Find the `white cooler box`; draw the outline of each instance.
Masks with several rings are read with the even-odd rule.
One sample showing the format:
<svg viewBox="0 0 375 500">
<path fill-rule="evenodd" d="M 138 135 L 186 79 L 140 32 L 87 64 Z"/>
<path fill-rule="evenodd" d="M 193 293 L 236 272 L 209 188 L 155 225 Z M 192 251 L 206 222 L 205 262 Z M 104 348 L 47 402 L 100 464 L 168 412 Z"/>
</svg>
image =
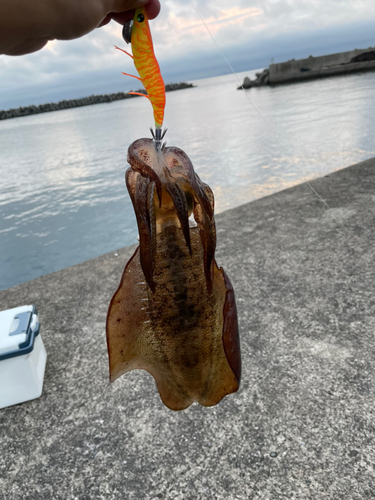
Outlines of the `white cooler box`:
<svg viewBox="0 0 375 500">
<path fill-rule="evenodd" d="M 42 392 L 46 359 L 46 352 L 40 334 L 40 325 L 35 305 L 27 305 L 0 312 L 0 409 L 40 397 Z"/>
</svg>

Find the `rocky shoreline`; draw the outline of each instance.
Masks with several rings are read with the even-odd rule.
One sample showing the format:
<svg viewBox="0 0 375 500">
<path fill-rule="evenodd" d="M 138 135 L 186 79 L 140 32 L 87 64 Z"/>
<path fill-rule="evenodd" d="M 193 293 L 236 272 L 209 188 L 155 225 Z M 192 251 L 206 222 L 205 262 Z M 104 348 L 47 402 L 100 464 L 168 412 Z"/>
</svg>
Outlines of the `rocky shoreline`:
<svg viewBox="0 0 375 500">
<path fill-rule="evenodd" d="M 76 99 L 60 101 L 56 103 L 48 103 L 35 106 L 33 105 L 25 107 L 20 107 L 16 109 L 0 110 L 0 120 L 26 116 L 48 112 L 91 105 L 93 104 L 108 103 L 115 101 L 137 97 L 131 94 L 121 92 L 103 95 L 93 95 L 88 97 Z M 195 87 L 193 84 L 184 82 L 179 83 L 167 84 L 165 87 L 166 92 Z M 143 89 L 134 91 L 147 95 L 147 92 Z"/>
</svg>

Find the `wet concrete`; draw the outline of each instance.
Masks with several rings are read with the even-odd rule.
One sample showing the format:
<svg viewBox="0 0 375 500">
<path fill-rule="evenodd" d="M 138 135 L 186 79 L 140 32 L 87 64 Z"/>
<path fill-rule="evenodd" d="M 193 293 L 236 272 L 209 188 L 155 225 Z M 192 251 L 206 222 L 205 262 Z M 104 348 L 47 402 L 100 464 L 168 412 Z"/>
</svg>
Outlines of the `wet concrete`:
<svg viewBox="0 0 375 500">
<path fill-rule="evenodd" d="M 327 209 L 306 183 L 220 214 L 217 218 L 218 236 L 217 262 L 225 268 L 235 288 L 239 313 L 243 361 L 243 381 L 240 391 L 210 409 L 196 405 L 176 414 L 162 405 L 152 377 L 143 371 L 133 372 L 109 384 L 105 336 L 105 320 L 108 303 L 117 286 L 123 268 L 134 247 L 121 250 L 0 292 L 0 309 L 34 302 L 39 310 L 42 337 L 49 355 L 42 398 L 0 411 L 0 498 L 8 500 L 31 499 L 162 499 L 167 500 L 210 499 L 374 499 L 375 483 L 374 477 L 375 297 L 375 158 L 311 182 L 331 208 Z"/>
</svg>

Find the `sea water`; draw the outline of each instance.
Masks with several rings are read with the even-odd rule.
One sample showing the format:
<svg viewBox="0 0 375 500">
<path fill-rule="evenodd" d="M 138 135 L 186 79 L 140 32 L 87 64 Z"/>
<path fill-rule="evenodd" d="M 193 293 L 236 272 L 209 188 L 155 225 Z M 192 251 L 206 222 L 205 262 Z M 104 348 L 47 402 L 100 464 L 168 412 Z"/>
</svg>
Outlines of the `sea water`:
<svg viewBox="0 0 375 500">
<path fill-rule="evenodd" d="M 137 231 L 134 213 L 124 182 L 128 146 L 136 139 L 151 136 L 148 129 L 152 124 L 152 112 L 148 99 L 138 98 L 0 121 L 0 290 L 137 242 Z M 166 121 L 168 145 L 179 146 L 189 155 L 198 174 L 214 190 L 217 213 L 366 159 L 375 156 L 375 71 L 279 86 L 237 90 L 238 82 L 233 74 L 196 81 L 194 88 L 167 93 Z M 253 78 L 255 71 L 249 71 L 238 75 L 241 82 L 245 74 Z"/>
</svg>

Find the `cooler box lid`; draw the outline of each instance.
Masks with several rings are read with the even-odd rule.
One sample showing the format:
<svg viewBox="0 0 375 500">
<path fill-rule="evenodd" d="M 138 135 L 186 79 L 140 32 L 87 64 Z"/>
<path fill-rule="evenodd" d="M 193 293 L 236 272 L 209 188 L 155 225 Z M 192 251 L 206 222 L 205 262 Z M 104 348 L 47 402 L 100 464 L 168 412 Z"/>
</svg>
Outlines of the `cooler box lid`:
<svg viewBox="0 0 375 500">
<path fill-rule="evenodd" d="M 2 311 L 0 313 L 0 361 L 6 359 L 21 355 L 27 354 L 33 350 L 35 337 L 39 334 L 40 326 L 36 309 L 34 305 L 28 305 Z"/>
</svg>

